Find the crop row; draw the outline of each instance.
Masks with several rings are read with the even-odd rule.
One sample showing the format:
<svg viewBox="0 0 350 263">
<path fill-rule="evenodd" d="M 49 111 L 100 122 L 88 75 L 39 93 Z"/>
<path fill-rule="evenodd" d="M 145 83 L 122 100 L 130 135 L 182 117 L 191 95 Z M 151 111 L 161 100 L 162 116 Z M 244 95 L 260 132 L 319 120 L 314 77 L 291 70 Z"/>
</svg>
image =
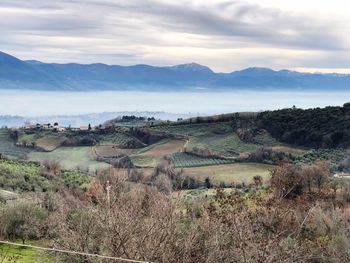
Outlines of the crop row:
<svg viewBox="0 0 350 263">
<path fill-rule="evenodd" d="M 176 125 L 172 125 L 174 126 L 168 125 L 156 126 L 151 129 L 153 129 L 157 131 L 165 132 L 171 134 L 181 135 L 186 136 L 202 136 L 212 134 L 225 134 L 229 133 L 233 131 L 230 125 L 226 123 L 212 123 L 208 124 L 204 123 L 202 124 L 194 124 Z"/>
<path fill-rule="evenodd" d="M 128 136 L 123 133 L 115 133 L 113 134 L 103 135 L 99 137 L 100 141 L 100 144 L 103 145 L 108 145 L 112 144 L 119 145 L 127 145 L 128 142 L 132 140 L 132 138 Z"/>
<path fill-rule="evenodd" d="M 185 167 L 194 167 L 203 166 L 216 165 L 233 163 L 234 161 L 233 160 L 229 160 L 217 158 L 209 157 L 201 157 L 185 153 L 176 153 L 172 155 L 172 159 L 174 164 L 176 168 Z"/>
</svg>

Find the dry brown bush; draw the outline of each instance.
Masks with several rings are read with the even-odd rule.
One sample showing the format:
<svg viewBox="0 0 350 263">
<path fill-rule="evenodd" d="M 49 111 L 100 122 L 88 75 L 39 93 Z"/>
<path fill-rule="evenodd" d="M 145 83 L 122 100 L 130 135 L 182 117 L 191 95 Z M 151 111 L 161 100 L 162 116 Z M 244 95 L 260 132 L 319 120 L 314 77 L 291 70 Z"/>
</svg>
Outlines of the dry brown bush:
<svg viewBox="0 0 350 263">
<path fill-rule="evenodd" d="M 253 263 L 302 262 L 350 262 L 350 256 L 350 226 L 349 205 L 345 204 L 343 208 L 337 208 L 332 201 L 317 192 L 319 198 L 309 199 L 309 193 L 295 195 L 295 184 L 303 184 L 302 170 L 286 163 L 273 171 L 274 180 L 272 185 L 278 189 L 277 194 L 269 191 L 262 195 L 258 193 L 245 194 L 237 189 L 228 194 L 219 188 L 214 198 L 208 198 L 202 202 L 193 203 L 185 209 L 177 206 L 173 196 L 162 192 L 153 187 L 140 184 L 129 183 L 120 177 L 106 174 L 98 176 L 98 180 L 92 185 L 86 200 L 78 200 L 68 194 L 57 200 L 58 204 L 48 220 L 50 235 L 56 247 L 79 251 L 154 262 L 204 262 L 208 263 L 221 262 Z M 111 261 L 99 261 L 93 258 L 64 257 L 59 255 L 66 262 L 113 262 Z M 294 193 L 293 198 L 285 198 L 287 193 Z M 325 187 L 322 191 L 328 191 Z"/>
</svg>

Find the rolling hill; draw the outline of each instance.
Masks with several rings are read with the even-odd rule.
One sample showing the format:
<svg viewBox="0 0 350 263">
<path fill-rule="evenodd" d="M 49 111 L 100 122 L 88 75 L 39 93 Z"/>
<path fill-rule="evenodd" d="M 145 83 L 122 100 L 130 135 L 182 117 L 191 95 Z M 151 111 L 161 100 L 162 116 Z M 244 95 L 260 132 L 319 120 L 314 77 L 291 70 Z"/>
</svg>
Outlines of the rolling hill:
<svg viewBox="0 0 350 263">
<path fill-rule="evenodd" d="M 276 71 L 266 68 L 250 68 L 229 73 L 215 73 L 210 68 L 194 63 L 163 67 L 158 67 L 147 65 L 135 65 L 131 66 L 109 65 L 98 63 L 88 65 L 73 63 L 66 64 L 46 63 L 34 60 L 24 61 L 0 51 L 0 89 L 24 89 L 47 90 L 164 90 L 168 91 L 201 89 L 218 90 L 228 90 L 243 89 L 264 90 L 268 89 L 281 90 L 347 90 L 350 86 L 350 75 L 340 74 L 301 73 L 287 70 Z"/>
</svg>

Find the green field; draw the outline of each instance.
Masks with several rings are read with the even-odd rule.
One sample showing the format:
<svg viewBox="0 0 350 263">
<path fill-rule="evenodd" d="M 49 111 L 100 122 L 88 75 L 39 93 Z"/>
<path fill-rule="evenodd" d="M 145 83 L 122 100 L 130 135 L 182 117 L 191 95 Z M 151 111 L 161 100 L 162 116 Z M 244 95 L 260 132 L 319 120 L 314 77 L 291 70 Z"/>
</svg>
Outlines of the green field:
<svg viewBox="0 0 350 263">
<path fill-rule="evenodd" d="M 268 181 L 270 174 L 270 170 L 274 168 L 274 166 L 264 164 L 252 163 L 234 163 L 236 164 L 231 164 L 212 166 L 200 167 L 184 168 L 184 174 L 203 181 L 208 177 L 216 184 L 223 182 L 230 184 L 234 182 L 237 183 L 249 183 L 253 182 L 253 177 L 257 175 L 262 176 L 264 182 Z"/>
<path fill-rule="evenodd" d="M 9 133 L 8 130 L 2 129 L 0 129 L 0 153 L 8 156 L 15 157 L 20 157 L 25 155 L 31 152 L 33 150 L 29 148 L 19 147 L 18 147 L 14 145 L 14 141 L 9 137 Z"/>
<path fill-rule="evenodd" d="M 46 263 L 57 262 L 54 258 L 38 250 L 30 248 L 23 248 L 9 245 L 5 244 L 1 244 L 0 247 L 0 262 L 3 263 L 14 263 L 12 262 L 21 263 Z M 28 242 L 32 245 L 39 245 L 38 242 L 30 241 Z"/>
<path fill-rule="evenodd" d="M 159 164 L 160 160 L 159 158 L 152 157 L 136 156 L 132 156 L 131 159 L 134 165 L 136 165 L 138 167 L 155 167 Z"/>
<path fill-rule="evenodd" d="M 95 161 L 95 157 L 92 151 L 92 147 L 62 147 L 50 152 L 33 152 L 28 155 L 29 160 L 42 162 L 46 160 L 54 160 L 59 161 L 62 166 L 66 169 L 75 169 L 80 168 L 78 169 L 93 171 L 106 169 L 110 166 L 106 163 Z"/>
</svg>

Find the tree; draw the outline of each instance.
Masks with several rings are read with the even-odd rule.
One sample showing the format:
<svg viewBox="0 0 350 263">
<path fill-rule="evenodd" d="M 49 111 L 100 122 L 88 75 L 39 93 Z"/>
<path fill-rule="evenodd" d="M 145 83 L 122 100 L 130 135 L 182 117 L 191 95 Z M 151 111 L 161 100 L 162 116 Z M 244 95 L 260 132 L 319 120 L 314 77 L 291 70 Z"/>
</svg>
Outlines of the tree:
<svg viewBox="0 0 350 263">
<path fill-rule="evenodd" d="M 302 177 L 299 169 L 295 165 L 286 163 L 280 165 L 276 168 L 271 171 L 271 185 L 275 192 L 275 196 L 279 198 L 292 198 L 301 195 L 303 191 Z"/>
<path fill-rule="evenodd" d="M 350 170 L 350 157 L 347 157 L 340 163 L 339 168 L 340 170 L 345 172 Z"/>
<path fill-rule="evenodd" d="M 46 167 L 47 172 L 51 174 L 52 175 L 56 176 L 60 174 L 61 170 L 61 165 L 59 161 L 53 160 L 45 160 L 44 165 L 45 169 Z"/>
<path fill-rule="evenodd" d="M 4 209 L 0 210 L 0 223 L 1 227 L 0 232 L 0 236 L 4 236 L 9 239 L 15 240 L 16 239 L 21 239 L 24 245 L 26 239 L 37 239 L 42 237 L 45 233 L 45 222 L 48 216 L 45 210 L 36 205 L 28 203 L 21 203 L 14 206 L 8 206 Z"/>
<path fill-rule="evenodd" d="M 320 190 L 323 184 L 325 184 L 328 180 L 330 178 L 331 174 L 330 168 L 327 162 L 323 161 L 317 161 L 314 165 L 314 180 L 317 187 Z"/>
<path fill-rule="evenodd" d="M 168 176 L 162 173 L 158 175 L 154 181 L 154 185 L 160 192 L 167 193 L 171 193 L 172 189 L 172 184 Z"/>
<path fill-rule="evenodd" d="M 210 177 L 206 177 L 205 180 L 205 187 L 209 189 L 213 187 L 213 185 L 212 185 Z"/>
<path fill-rule="evenodd" d="M 262 186 L 263 182 L 263 180 L 262 176 L 258 175 L 257 175 L 253 177 L 253 180 L 256 187 L 258 187 Z"/>
<path fill-rule="evenodd" d="M 329 166 L 326 162 L 322 161 L 318 161 L 313 164 L 302 167 L 301 171 L 300 172 L 303 179 L 303 183 L 305 187 L 307 187 L 308 191 L 311 192 L 313 186 L 317 187 L 319 191 L 320 190 L 322 186 L 326 183 L 331 175 L 331 172 Z"/>
<path fill-rule="evenodd" d="M 311 192 L 311 190 L 314 178 L 314 168 L 315 167 L 307 165 L 309 166 L 304 166 L 301 171 L 304 182 L 304 183 L 307 187 L 309 192 Z"/>
<path fill-rule="evenodd" d="M 346 102 L 348 103 L 344 103 L 343 107 L 346 108 L 350 108 L 350 102 Z"/>
</svg>

